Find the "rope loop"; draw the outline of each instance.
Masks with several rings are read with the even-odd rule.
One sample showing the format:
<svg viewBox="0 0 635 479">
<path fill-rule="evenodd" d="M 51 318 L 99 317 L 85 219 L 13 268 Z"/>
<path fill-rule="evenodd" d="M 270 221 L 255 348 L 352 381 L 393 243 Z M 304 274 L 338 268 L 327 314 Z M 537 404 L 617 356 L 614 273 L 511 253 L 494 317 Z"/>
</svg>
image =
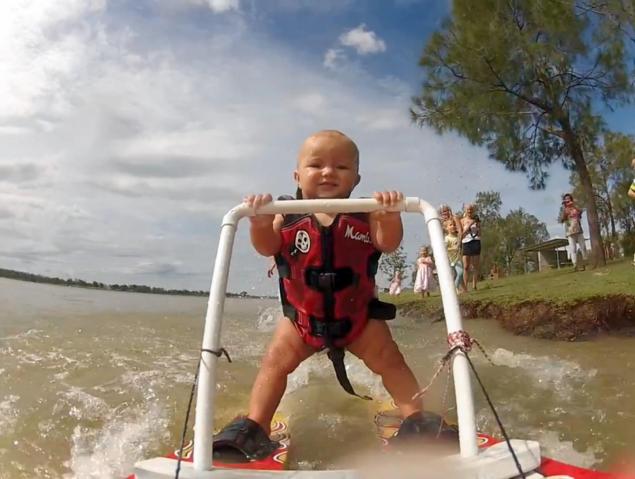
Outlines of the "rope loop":
<svg viewBox="0 0 635 479">
<path fill-rule="evenodd" d="M 221 348 L 217 350 L 207 349 L 201 349 L 202 352 L 207 352 L 212 354 L 218 357 L 219 358 L 223 355 L 225 356 L 229 363 L 233 363 L 226 349 L 222 347 Z"/>
<path fill-rule="evenodd" d="M 462 330 L 458 330 L 453 332 L 448 335 L 447 340 L 450 350 L 457 348 L 466 353 L 471 351 L 472 346 L 475 342 L 466 331 Z"/>
<path fill-rule="evenodd" d="M 412 399 L 415 400 L 423 396 L 431 386 L 456 352 L 461 351 L 466 354 L 471 351 L 473 344 L 476 344 L 489 361 L 489 358 L 481 346 L 476 340 L 471 338 L 467 332 L 463 330 L 459 330 L 448 334 L 447 339 L 449 350 L 441 359 L 438 366 L 433 375 L 429 383 L 422 389 L 418 393 L 414 395 Z"/>
</svg>

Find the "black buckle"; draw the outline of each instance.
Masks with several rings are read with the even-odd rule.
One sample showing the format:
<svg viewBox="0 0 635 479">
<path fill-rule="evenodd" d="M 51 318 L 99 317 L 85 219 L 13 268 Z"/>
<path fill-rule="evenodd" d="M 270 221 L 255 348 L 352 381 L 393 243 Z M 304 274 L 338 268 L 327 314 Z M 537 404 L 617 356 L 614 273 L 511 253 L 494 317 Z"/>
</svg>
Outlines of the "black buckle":
<svg viewBox="0 0 635 479">
<path fill-rule="evenodd" d="M 309 316 L 310 334 L 316 337 L 322 337 L 330 339 L 339 339 L 345 337 L 352 329 L 352 323 L 349 318 L 345 318 L 329 321 L 321 320 L 313 316 Z"/>
<path fill-rule="evenodd" d="M 324 291 L 330 291 L 335 289 L 336 279 L 336 273 L 332 272 L 322 272 L 317 275 L 317 289 Z"/>
<path fill-rule="evenodd" d="M 312 268 L 305 271 L 305 281 L 308 286 L 321 292 L 336 292 L 341 290 L 354 284 L 355 275 L 351 268 L 340 268 L 334 271 L 325 271 L 318 269 Z"/>
</svg>

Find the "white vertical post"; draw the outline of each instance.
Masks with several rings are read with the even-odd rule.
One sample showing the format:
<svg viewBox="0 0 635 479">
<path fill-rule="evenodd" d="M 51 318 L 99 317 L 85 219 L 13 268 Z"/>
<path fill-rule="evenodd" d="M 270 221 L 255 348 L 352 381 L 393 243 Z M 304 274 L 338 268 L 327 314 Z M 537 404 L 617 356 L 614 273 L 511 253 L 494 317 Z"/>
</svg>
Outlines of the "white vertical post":
<svg viewBox="0 0 635 479">
<path fill-rule="evenodd" d="M 220 335 L 231 255 L 237 226 L 237 222 L 240 217 L 240 209 L 236 208 L 224 215 L 214 267 L 205 321 L 202 349 L 218 351 L 220 347 Z M 194 434 L 193 455 L 194 469 L 200 471 L 211 470 L 213 453 L 213 433 L 214 407 L 216 376 L 217 356 L 209 352 L 202 352 L 198 383 Z"/>
<path fill-rule="evenodd" d="M 428 228 L 440 287 L 447 331 L 449 334 L 463 329 L 458 300 L 447 254 L 441 223 L 435 208 L 425 201 L 420 200 L 420 211 L 424 214 Z M 462 457 L 474 457 L 478 455 L 478 450 L 474 408 L 469 365 L 463 352 L 457 351 L 454 355 L 452 366 L 453 370 L 459 431 L 460 453 Z"/>
</svg>

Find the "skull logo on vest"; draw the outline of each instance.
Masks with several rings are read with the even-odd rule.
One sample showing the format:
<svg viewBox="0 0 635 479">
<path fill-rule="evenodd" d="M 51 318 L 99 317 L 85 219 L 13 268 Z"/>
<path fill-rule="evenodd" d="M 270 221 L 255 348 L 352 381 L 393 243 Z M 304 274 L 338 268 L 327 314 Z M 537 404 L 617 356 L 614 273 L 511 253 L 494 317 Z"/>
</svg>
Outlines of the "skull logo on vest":
<svg viewBox="0 0 635 479">
<path fill-rule="evenodd" d="M 304 230 L 300 230 L 296 232 L 295 241 L 295 246 L 300 252 L 305 253 L 309 251 L 311 244 L 310 238 L 308 233 Z"/>
</svg>

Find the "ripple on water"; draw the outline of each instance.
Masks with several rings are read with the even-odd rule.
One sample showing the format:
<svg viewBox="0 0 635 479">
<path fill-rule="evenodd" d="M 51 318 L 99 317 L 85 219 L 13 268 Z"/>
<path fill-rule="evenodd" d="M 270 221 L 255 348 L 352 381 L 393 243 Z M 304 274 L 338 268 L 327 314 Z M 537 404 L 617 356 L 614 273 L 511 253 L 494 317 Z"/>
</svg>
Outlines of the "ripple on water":
<svg viewBox="0 0 635 479">
<path fill-rule="evenodd" d="M 587 381 L 597 376 L 597 369 L 584 370 L 577 362 L 561 359 L 551 356 L 534 356 L 523 353 L 516 353 L 499 347 L 491 356 L 492 360 L 496 365 L 522 369 L 532 380 L 534 385 L 544 389 L 549 389 L 557 393 L 561 398 L 566 399 L 585 385 Z"/>
<path fill-rule="evenodd" d="M 574 444 L 570 441 L 563 440 L 557 432 L 553 431 L 541 431 L 539 437 L 539 441 L 542 447 L 552 456 L 560 461 L 585 468 L 590 468 L 599 462 L 604 451 L 602 447 L 598 445 L 589 447 L 584 451 L 580 452 L 575 449 Z"/>
<path fill-rule="evenodd" d="M 18 410 L 15 406 L 20 397 L 16 395 L 9 395 L 4 397 L 0 402 L 0 431 L 3 435 L 10 436 L 13 432 L 18 419 Z"/>
<path fill-rule="evenodd" d="M 278 322 L 283 316 L 280 306 L 271 307 L 259 308 L 257 315 L 256 326 L 259 331 L 264 332 L 270 332 L 274 330 Z"/>
</svg>

